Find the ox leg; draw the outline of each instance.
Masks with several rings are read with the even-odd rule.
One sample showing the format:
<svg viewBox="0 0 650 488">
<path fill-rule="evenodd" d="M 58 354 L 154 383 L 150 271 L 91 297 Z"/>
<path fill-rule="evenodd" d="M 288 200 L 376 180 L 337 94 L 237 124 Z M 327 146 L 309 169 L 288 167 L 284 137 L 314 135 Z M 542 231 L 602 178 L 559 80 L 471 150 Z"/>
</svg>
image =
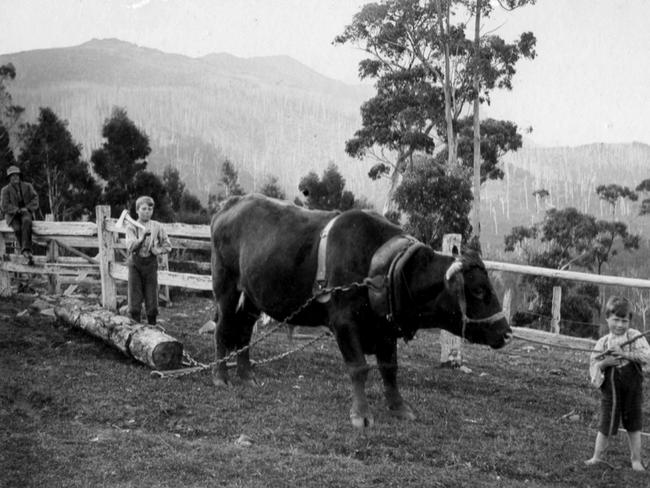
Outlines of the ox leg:
<svg viewBox="0 0 650 488">
<path fill-rule="evenodd" d="M 229 376 L 225 359 L 229 353 L 241 349 L 249 344 L 255 323 L 260 313 L 253 309 L 246 301 L 242 302 L 235 289 L 230 293 L 226 294 L 218 301 L 217 308 L 218 317 L 215 317 L 216 327 L 215 334 L 216 364 L 213 371 L 213 382 L 215 386 L 226 386 L 229 382 Z M 252 371 L 249 350 L 247 349 L 237 355 L 237 373 L 244 383 L 256 384 Z"/>
<path fill-rule="evenodd" d="M 358 335 L 350 331 L 348 327 L 335 328 L 337 342 L 341 352 L 351 380 L 352 388 L 352 405 L 350 411 L 350 419 L 353 426 L 360 429 L 372 426 L 374 422 L 367 399 L 365 391 L 365 385 L 369 371 L 369 367 L 365 358 Z"/>
<path fill-rule="evenodd" d="M 214 321 L 215 320 L 216 326 L 214 334 L 215 344 L 215 350 L 216 354 L 215 358 L 216 364 L 213 370 L 213 384 L 218 387 L 223 387 L 229 384 L 229 376 L 225 359 L 228 352 L 224 320 L 224 315 L 221 311 L 221 307 L 218 303 Z"/>
<path fill-rule="evenodd" d="M 250 358 L 249 348 L 237 354 L 237 374 L 244 383 L 251 385 L 257 385 L 258 383 L 253 373 Z M 243 313 L 238 313 L 241 330 L 240 340 L 237 349 L 240 349 L 250 344 L 252 334 L 257 317 L 250 314 L 243 316 Z"/>
<path fill-rule="evenodd" d="M 379 370 L 382 377 L 384 388 L 384 393 L 389 411 L 394 416 L 402 419 L 411 420 L 415 420 L 416 416 L 413 410 L 408 403 L 404 401 L 399 391 L 397 384 L 397 347 L 395 339 L 386 339 L 378 344 L 376 352 L 376 356 Z"/>
</svg>

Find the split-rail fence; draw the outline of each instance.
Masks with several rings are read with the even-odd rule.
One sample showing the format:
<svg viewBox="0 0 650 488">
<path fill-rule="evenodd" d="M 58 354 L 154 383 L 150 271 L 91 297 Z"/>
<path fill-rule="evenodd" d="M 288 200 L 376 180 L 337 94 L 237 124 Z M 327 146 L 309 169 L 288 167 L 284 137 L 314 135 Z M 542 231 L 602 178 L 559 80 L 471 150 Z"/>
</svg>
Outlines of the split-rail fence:
<svg viewBox="0 0 650 488">
<path fill-rule="evenodd" d="M 73 222 L 35 221 L 33 225 L 34 242 L 47 249 L 46 255 L 35 255 L 35 266 L 29 266 L 19 255 L 6 253 L 6 242 L 14 240 L 12 229 L 0 220 L 0 297 L 6 297 L 12 294 L 11 278 L 23 274 L 38 274 L 47 276 L 50 294 L 72 294 L 80 284 L 92 284 L 101 286 L 101 302 L 103 307 L 115 311 L 118 305 L 117 281 L 127 281 L 127 269 L 124 263 L 125 253 L 125 229 L 117 227 L 117 219 L 111 218 L 109 206 L 97 206 L 95 222 Z M 594 284 L 650 289 L 650 280 L 583 273 L 492 261 L 484 261 L 488 270 L 541 276 Z M 159 285 L 164 289 L 170 286 L 196 290 L 211 290 L 210 263 L 203 261 L 192 262 L 192 268 L 205 274 L 173 272 L 168 269 L 168 262 L 165 256 L 158 274 Z M 594 346 L 594 340 L 567 336 L 560 333 L 559 326 L 560 295 L 554 297 L 552 325 L 549 332 L 516 326 L 515 331 L 519 336 L 557 346 L 587 348 Z M 175 249 L 210 251 L 210 233 L 208 225 L 195 225 L 175 223 L 163 224 Z M 510 295 L 507 291 L 504 300 L 504 311 L 510 317 Z"/>
</svg>

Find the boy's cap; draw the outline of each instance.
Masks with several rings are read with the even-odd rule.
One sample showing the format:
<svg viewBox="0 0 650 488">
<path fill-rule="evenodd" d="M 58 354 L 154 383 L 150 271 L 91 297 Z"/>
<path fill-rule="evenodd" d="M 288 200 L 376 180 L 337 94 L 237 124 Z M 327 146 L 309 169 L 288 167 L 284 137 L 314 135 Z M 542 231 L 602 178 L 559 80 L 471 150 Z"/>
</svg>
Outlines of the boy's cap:
<svg viewBox="0 0 650 488">
<path fill-rule="evenodd" d="M 20 174 L 21 172 L 21 171 L 17 166 L 13 165 L 10 165 L 6 172 L 7 176 L 11 176 L 13 174 Z"/>
</svg>

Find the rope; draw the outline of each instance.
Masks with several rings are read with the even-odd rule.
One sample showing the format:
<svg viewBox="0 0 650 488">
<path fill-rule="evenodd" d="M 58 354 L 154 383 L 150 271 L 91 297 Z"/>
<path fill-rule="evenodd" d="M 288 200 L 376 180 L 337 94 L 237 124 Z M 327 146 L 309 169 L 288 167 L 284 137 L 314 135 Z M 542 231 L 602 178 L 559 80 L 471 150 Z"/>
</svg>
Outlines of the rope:
<svg viewBox="0 0 650 488">
<path fill-rule="evenodd" d="M 524 341 L 534 343 L 551 347 L 556 347 L 575 351 L 582 352 L 593 352 L 593 349 L 581 348 L 570 346 L 563 345 L 559 344 L 554 344 L 546 342 L 528 338 L 515 334 L 513 334 L 513 338 Z"/>
</svg>

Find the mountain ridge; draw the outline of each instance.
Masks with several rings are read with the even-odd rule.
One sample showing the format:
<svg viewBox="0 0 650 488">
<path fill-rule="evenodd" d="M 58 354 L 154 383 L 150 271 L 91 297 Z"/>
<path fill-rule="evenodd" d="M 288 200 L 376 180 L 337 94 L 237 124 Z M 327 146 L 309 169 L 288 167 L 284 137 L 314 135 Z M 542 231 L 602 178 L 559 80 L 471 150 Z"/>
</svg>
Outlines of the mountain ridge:
<svg viewBox="0 0 650 488">
<path fill-rule="evenodd" d="M 26 120 L 35 121 L 39 107 L 49 106 L 63 119 L 67 120 L 74 139 L 82 144 L 85 157 L 101 145 L 101 126 L 114 106 L 124 107 L 133 121 L 149 135 L 152 149 L 148 167 L 159 174 L 167 164 L 177 167 L 188 188 L 205 202 L 209 193 L 216 192 L 221 163 L 227 157 L 235 164 L 246 191 L 257 189 L 268 175 L 276 175 L 290 199 L 298 194 L 298 181 L 311 170 L 319 174 L 332 162 L 337 164 L 350 190 L 382 208 L 388 185 L 387 181 L 372 182 L 366 175 L 373 161 L 360 161 L 345 155 L 344 144 L 361 126 L 359 107 L 375 93 L 370 86 L 347 84 L 320 74 L 286 55 L 242 58 L 227 53 L 212 53 L 198 57 L 169 53 L 113 38 L 90 40 L 77 46 L 34 50 L 0 55 L 0 64 L 13 63 L 17 72 L 16 80 L 7 86 L 16 103 L 26 107 Z M 548 204 L 574 206 L 584 211 L 601 212 L 594 185 L 611 182 L 634 187 L 650 174 L 650 145 L 640 142 L 609 144 L 599 143 L 552 147 L 542 146 L 525 137 L 524 147 L 503 157 L 506 179 L 484 185 L 483 227 L 491 242 L 497 243 L 512 225 L 524 225 L 541 216 L 536 206 L 533 212 L 533 191 L 546 185 L 551 193 Z"/>
</svg>

